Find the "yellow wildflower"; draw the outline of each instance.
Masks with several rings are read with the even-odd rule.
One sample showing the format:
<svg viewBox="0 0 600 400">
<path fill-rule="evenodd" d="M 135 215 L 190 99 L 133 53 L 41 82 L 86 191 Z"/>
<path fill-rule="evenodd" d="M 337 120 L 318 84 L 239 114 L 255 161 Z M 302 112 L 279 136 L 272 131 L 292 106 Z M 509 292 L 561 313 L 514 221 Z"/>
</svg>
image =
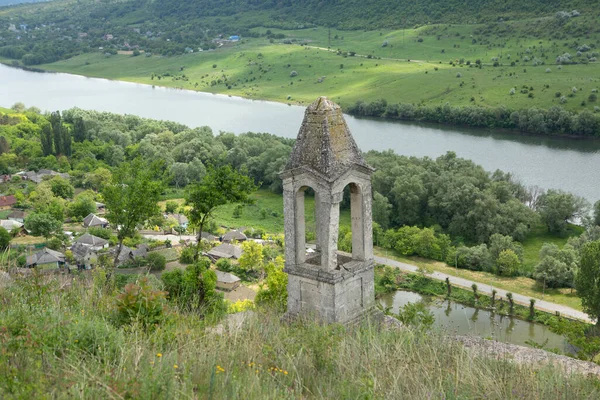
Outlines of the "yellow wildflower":
<svg viewBox="0 0 600 400">
<path fill-rule="evenodd" d="M 156 356 L 160 358 L 161 356 L 162 358 L 162 353 L 157 353 L 157 355 Z"/>
<path fill-rule="evenodd" d="M 176 364 L 172 367 L 175 369 L 179 368 L 178 367 L 178 365 Z"/>
</svg>

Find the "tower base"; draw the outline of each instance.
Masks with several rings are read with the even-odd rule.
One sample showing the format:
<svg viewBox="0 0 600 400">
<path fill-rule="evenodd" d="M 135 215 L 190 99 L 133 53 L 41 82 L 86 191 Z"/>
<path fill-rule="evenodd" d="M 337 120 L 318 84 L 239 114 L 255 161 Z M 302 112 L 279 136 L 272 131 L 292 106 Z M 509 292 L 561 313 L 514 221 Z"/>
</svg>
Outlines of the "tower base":
<svg viewBox="0 0 600 400">
<path fill-rule="evenodd" d="M 288 311 L 284 317 L 286 319 L 294 319 L 301 316 L 311 316 L 324 323 L 355 324 L 364 316 L 371 314 L 375 308 L 374 285 L 374 261 L 353 261 L 340 265 L 334 270 L 328 270 L 316 268 L 312 265 L 306 264 L 287 266 L 284 271 L 288 274 Z"/>
</svg>

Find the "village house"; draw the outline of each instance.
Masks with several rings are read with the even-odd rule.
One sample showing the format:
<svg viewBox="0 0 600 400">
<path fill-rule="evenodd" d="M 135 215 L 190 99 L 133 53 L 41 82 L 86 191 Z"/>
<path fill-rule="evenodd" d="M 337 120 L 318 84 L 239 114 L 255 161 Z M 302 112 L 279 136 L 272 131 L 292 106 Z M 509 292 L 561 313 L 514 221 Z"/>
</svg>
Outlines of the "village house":
<svg viewBox="0 0 600 400">
<path fill-rule="evenodd" d="M 24 211 L 16 210 L 14 210 L 10 213 L 9 213 L 7 217 L 9 221 L 10 220 L 15 221 L 20 223 L 24 223 L 24 218 L 25 220 L 26 215 Z"/>
<path fill-rule="evenodd" d="M 24 180 L 29 180 L 33 182 L 38 184 L 42 182 L 43 178 L 46 176 L 59 176 L 65 179 L 69 179 L 70 175 L 67 173 L 61 173 L 51 170 L 45 169 L 41 169 L 37 172 L 33 171 L 22 171 L 16 174 L 16 175 L 20 177 Z"/>
<path fill-rule="evenodd" d="M 215 271 L 217 278 L 216 287 L 221 290 L 230 291 L 234 290 L 240 285 L 241 279 L 233 274 L 217 270 Z"/>
<path fill-rule="evenodd" d="M 94 227 L 99 227 L 104 228 L 108 227 L 109 224 L 107 220 L 96 215 L 92 213 L 85 217 L 83 221 L 83 225 L 85 228 Z"/>
<path fill-rule="evenodd" d="M 102 238 L 86 233 L 80 237 L 75 241 L 75 244 L 83 245 L 95 251 L 98 251 L 109 247 L 109 242 Z"/>
<path fill-rule="evenodd" d="M 97 212 L 101 214 L 103 214 L 105 211 L 105 203 L 95 202 Z"/>
<path fill-rule="evenodd" d="M 11 195 L 4 195 L 0 196 L 0 210 L 7 210 L 14 206 L 17 202 L 15 196 Z"/>
<path fill-rule="evenodd" d="M 228 232 L 223 236 L 222 241 L 225 243 L 230 243 L 234 241 L 241 242 L 245 241 L 247 240 L 247 236 L 242 232 L 237 230 L 233 230 L 229 232 Z"/>
<path fill-rule="evenodd" d="M 23 236 L 27 234 L 27 232 L 24 227 L 23 223 L 13 220 L 0 220 L 0 227 L 1 227 L 8 231 L 9 233 L 14 234 L 16 233 L 16 236 Z"/>
<path fill-rule="evenodd" d="M 26 262 L 26 267 L 31 268 L 35 267 L 50 268 L 56 267 L 57 268 L 63 267 L 65 264 L 65 255 L 57 251 L 52 250 L 47 248 L 45 248 L 39 252 L 27 257 Z"/>
<path fill-rule="evenodd" d="M 201 239 L 205 240 L 208 242 L 214 242 L 219 241 L 219 238 L 207 232 L 202 232 L 201 235 Z"/>
<path fill-rule="evenodd" d="M 81 243 L 75 243 L 70 249 L 77 263 L 78 269 L 91 269 L 97 262 L 97 252 L 89 246 L 87 246 Z"/>
<path fill-rule="evenodd" d="M 138 258 L 145 258 L 148 254 L 148 247 L 145 245 L 141 245 L 133 249 L 123 245 L 117 261 L 117 266 L 128 264 L 134 262 Z M 118 249 L 118 246 L 110 249 L 110 253 L 114 256 L 114 255 Z"/>
<path fill-rule="evenodd" d="M 236 260 L 240 258 L 243 253 L 243 251 L 240 247 L 229 244 L 224 243 L 211 249 L 207 254 L 210 259 L 216 261 L 222 258 L 229 259 L 234 259 Z"/>
</svg>

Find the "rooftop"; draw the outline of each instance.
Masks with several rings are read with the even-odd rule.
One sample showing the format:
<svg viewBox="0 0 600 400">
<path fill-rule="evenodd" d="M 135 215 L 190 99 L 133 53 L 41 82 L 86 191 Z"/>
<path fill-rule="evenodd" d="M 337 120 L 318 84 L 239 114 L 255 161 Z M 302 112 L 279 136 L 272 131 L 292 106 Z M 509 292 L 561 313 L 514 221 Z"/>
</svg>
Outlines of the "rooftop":
<svg viewBox="0 0 600 400">
<path fill-rule="evenodd" d="M 301 168 L 311 170 L 327 178 L 335 179 L 355 164 L 370 169 L 363 158 L 356 144 L 344 119 L 342 111 L 338 105 L 324 97 L 321 97 L 307 107 L 304 118 L 298 134 L 297 140 L 285 169 L 286 171 Z"/>
</svg>

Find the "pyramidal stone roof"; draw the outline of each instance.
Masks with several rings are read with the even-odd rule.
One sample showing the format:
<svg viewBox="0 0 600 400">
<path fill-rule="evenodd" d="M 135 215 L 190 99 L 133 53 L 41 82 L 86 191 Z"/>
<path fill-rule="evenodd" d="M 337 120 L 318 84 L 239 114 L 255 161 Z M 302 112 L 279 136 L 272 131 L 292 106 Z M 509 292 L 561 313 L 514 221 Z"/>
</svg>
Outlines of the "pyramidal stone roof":
<svg viewBox="0 0 600 400">
<path fill-rule="evenodd" d="M 356 144 L 344 119 L 342 111 L 338 105 L 324 97 L 320 97 L 306 108 L 304 119 L 300 128 L 297 140 L 285 169 L 286 171 L 298 168 L 304 168 L 312 170 L 330 179 L 336 178 L 354 165 L 362 166 L 372 171 L 363 158 Z"/>
</svg>

